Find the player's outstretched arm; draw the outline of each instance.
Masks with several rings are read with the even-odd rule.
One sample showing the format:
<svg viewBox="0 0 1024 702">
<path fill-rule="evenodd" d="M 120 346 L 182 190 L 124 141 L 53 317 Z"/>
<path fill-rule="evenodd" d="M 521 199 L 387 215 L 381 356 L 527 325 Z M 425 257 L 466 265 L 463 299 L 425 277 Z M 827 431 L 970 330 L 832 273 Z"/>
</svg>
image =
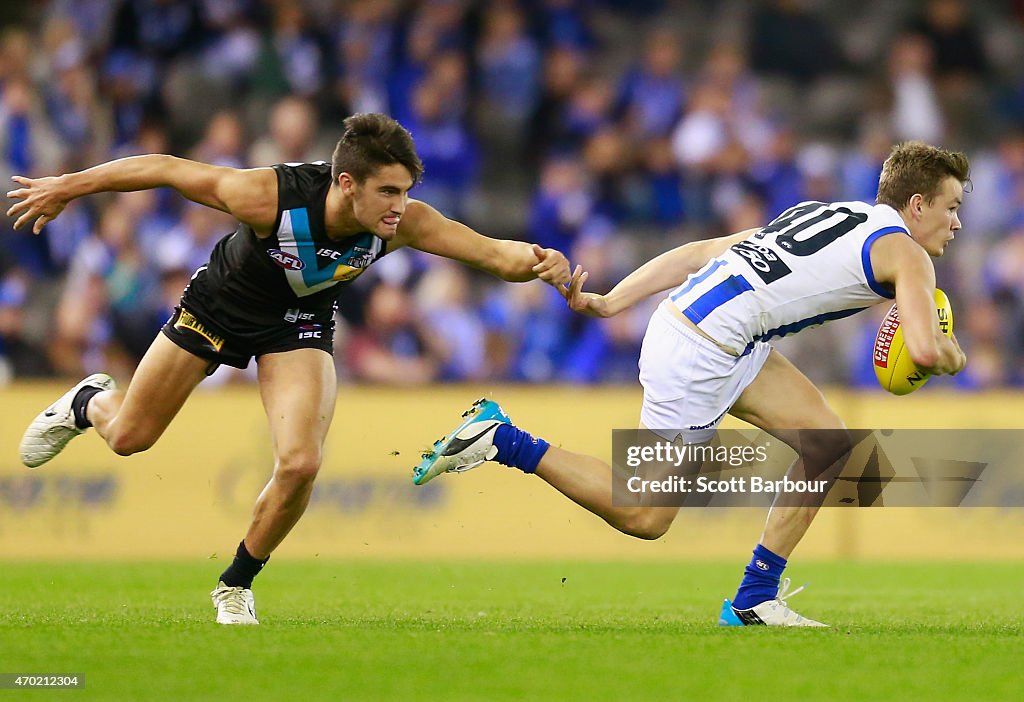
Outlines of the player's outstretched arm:
<svg viewBox="0 0 1024 702">
<path fill-rule="evenodd" d="M 572 310 L 591 316 L 610 317 L 628 309 L 647 297 L 681 285 L 691 274 L 698 272 L 709 260 L 722 254 L 731 246 L 746 239 L 759 230 L 751 229 L 728 236 L 688 243 L 664 253 L 642 265 L 621 281 L 606 296 L 585 292 L 581 289 L 588 276 L 579 266 L 575 269 L 568 288 L 563 290 L 563 294 Z"/>
<path fill-rule="evenodd" d="M 161 187 L 171 187 L 192 201 L 224 211 L 259 229 L 272 227 L 276 214 L 277 180 L 273 170 L 268 168 L 242 170 L 211 165 L 163 154 L 154 154 L 117 159 L 79 172 L 35 179 L 17 175 L 12 178 L 20 187 L 7 193 L 8 197 L 18 201 L 7 210 L 8 217 L 17 217 L 13 228 L 18 229 L 33 221 L 32 232 L 38 235 L 44 225 L 59 215 L 71 200 L 88 194 L 111 191 L 133 191 Z"/>
<path fill-rule="evenodd" d="M 494 239 L 480 234 L 462 223 L 447 218 L 425 203 L 411 199 L 399 225 L 396 241 L 397 246 L 407 246 L 458 261 L 487 272 L 509 282 L 521 282 L 538 279 L 556 286 L 565 284 L 570 280 L 569 263 L 562 253 L 553 249 L 544 249 L 534 244 L 515 241 Z"/>
<path fill-rule="evenodd" d="M 966 357 L 955 338 L 947 338 L 939 327 L 934 298 L 936 284 L 934 267 L 927 253 L 907 235 L 892 234 L 881 238 L 872 245 L 871 260 L 876 280 L 894 286 L 905 345 L 912 361 L 920 369 L 936 375 L 955 374 L 966 365 Z"/>
</svg>

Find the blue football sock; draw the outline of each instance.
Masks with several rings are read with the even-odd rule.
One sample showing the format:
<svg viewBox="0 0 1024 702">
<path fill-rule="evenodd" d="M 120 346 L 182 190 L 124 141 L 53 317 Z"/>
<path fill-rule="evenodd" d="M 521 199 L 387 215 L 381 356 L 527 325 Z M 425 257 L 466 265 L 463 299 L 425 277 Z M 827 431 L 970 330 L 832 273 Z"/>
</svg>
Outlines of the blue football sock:
<svg viewBox="0 0 1024 702">
<path fill-rule="evenodd" d="M 754 550 L 752 560 L 745 568 L 744 575 L 732 605 L 737 609 L 748 609 L 776 597 L 780 583 L 781 575 L 787 564 L 787 560 L 769 550 L 759 543 Z"/>
<path fill-rule="evenodd" d="M 526 473 L 534 473 L 541 459 L 549 447 L 549 443 L 541 439 L 535 439 L 529 433 L 509 424 L 502 424 L 495 430 L 494 445 L 498 450 L 495 460 L 507 466 L 517 468 Z"/>
</svg>

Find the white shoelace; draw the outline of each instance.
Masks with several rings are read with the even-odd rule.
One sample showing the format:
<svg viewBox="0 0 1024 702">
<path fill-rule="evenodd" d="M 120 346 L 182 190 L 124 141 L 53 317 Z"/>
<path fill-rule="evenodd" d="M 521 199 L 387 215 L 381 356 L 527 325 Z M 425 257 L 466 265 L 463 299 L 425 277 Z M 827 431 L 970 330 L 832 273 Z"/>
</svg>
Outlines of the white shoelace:
<svg viewBox="0 0 1024 702">
<path fill-rule="evenodd" d="M 787 577 L 783 579 L 783 580 L 775 598 L 778 601 L 784 606 L 788 607 L 786 600 L 802 592 L 810 583 L 808 582 L 801 586 L 790 592 L 789 587 L 791 583 L 791 579 Z"/>
<path fill-rule="evenodd" d="M 238 587 L 226 587 L 215 590 L 212 594 L 216 601 L 218 606 L 222 606 L 228 613 L 239 615 L 244 615 L 249 613 L 244 594 L 244 588 Z"/>
</svg>

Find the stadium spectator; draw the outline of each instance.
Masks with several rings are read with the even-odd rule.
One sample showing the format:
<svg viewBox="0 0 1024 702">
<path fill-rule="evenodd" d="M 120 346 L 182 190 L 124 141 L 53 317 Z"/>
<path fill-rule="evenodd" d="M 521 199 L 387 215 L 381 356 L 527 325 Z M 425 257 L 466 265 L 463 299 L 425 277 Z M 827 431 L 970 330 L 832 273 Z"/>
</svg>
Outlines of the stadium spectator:
<svg viewBox="0 0 1024 702">
<path fill-rule="evenodd" d="M 213 164 L 236 168 L 247 166 L 245 129 L 241 119 L 235 110 L 223 110 L 216 113 L 209 122 L 202 138 L 191 150 L 191 158 Z"/>
<path fill-rule="evenodd" d="M 496 3 L 486 9 L 483 21 L 484 26 L 477 50 L 477 63 L 479 67 L 481 109 L 486 110 L 490 119 L 505 120 L 515 132 L 521 132 L 523 125 L 534 110 L 538 99 L 541 56 L 535 41 L 526 31 L 525 19 L 521 10 L 511 3 Z"/>
<path fill-rule="evenodd" d="M 265 91 L 271 94 L 286 93 L 312 99 L 323 86 L 325 76 L 324 39 L 311 24 L 303 4 L 292 2 L 273 3 L 273 19 L 271 33 L 265 42 L 257 71 Z"/>
<path fill-rule="evenodd" d="M 25 316 L 24 312 L 28 296 L 29 278 L 25 273 L 11 265 L 0 262 L 0 387 L 7 385 L 16 375 L 19 352 L 23 351 L 25 344 Z"/>
<path fill-rule="evenodd" d="M 439 381 L 465 381 L 480 380 L 488 375 L 488 360 L 485 355 L 486 343 L 486 334 L 484 326 L 473 305 L 474 298 L 470 279 L 466 269 L 452 265 L 432 266 L 419 281 L 414 292 L 414 303 L 411 307 L 415 311 L 420 322 L 429 332 L 430 344 L 441 359 L 440 371 L 437 377 Z"/>
<path fill-rule="evenodd" d="M 554 47 L 545 55 L 542 82 L 538 102 L 528 124 L 525 160 L 535 169 L 539 169 L 542 160 L 551 154 L 556 147 L 561 148 L 571 138 L 564 117 L 570 100 L 581 77 L 584 58 L 578 51 L 564 47 Z"/>
<path fill-rule="evenodd" d="M 657 28 L 646 37 L 642 63 L 627 72 L 619 89 L 619 110 L 629 135 L 639 139 L 668 136 L 680 117 L 685 100 L 681 66 L 682 59 L 680 38 L 676 32 L 667 28 Z"/>
<path fill-rule="evenodd" d="M 445 357 L 445 351 L 436 335 L 415 312 L 412 298 L 400 286 L 381 284 L 373 289 L 367 302 L 364 326 L 352 332 L 344 347 L 345 368 L 354 381 L 390 385 L 420 385 L 438 379 Z"/>
<path fill-rule="evenodd" d="M 264 166 L 275 163 L 292 162 L 310 162 L 316 160 L 322 160 L 327 149 L 317 142 L 317 118 L 312 105 L 305 99 L 293 96 L 286 96 L 279 101 L 271 108 L 269 123 L 269 134 L 256 140 L 249 152 L 248 161 L 253 167 Z"/>
<path fill-rule="evenodd" d="M 350 4 L 347 19 L 339 24 L 335 35 L 337 74 L 335 91 L 346 112 L 387 112 L 389 107 L 388 92 L 388 81 L 380 81 L 381 67 L 391 68 L 393 61 L 393 35 L 389 23 L 396 8 L 393 2 L 372 2 L 364 0 Z"/>
<path fill-rule="evenodd" d="M 892 132 L 898 140 L 918 139 L 928 141 L 942 140 L 945 130 L 945 120 L 939 100 L 933 74 L 934 55 L 930 46 L 921 37 L 906 33 L 894 42 L 889 57 L 889 67 L 892 95 Z"/>
<path fill-rule="evenodd" d="M 841 67 L 843 59 L 839 49 L 841 45 L 832 27 L 800 0 L 758 0 L 757 5 L 748 22 L 750 63 L 754 71 L 760 74 L 781 76 L 798 84 L 806 84 Z"/>
<path fill-rule="evenodd" d="M 684 200 L 682 173 L 672 154 L 671 141 L 667 138 L 644 141 L 642 159 L 637 178 L 633 186 L 631 196 L 631 217 L 644 222 L 649 222 L 661 227 L 670 227 L 681 223 L 686 217 L 686 208 Z"/>
<path fill-rule="evenodd" d="M 529 235 L 542 245 L 561 250 L 569 250 L 577 236 L 595 223 L 595 199 L 587 173 L 581 166 L 578 159 L 569 154 L 554 156 L 546 162 L 541 173 L 540 186 L 532 204 L 529 220 Z"/>
<path fill-rule="evenodd" d="M 970 8 L 961 0 L 928 0 L 924 5 L 923 12 L 908 23 L 907 30 L 922 37 L 929 46 L 935 59 L 935 68 L 940 79 L 977 80 L 984 79 L 990 70 L 980 30 L 971 15 Z"/>
<path fill-rule="evenodd" d="M 602 129 L 612 125 L 614 121 L 614 90 L 610 80 L 600 76 L 583 76 L 574 89 L 559 118 L 560 123 L 565 135 L 565 141 L 562 148 L 580 148 L 587 139 Z"/>
<path fill-rule="evenodd" d="M 424 165 L 424 177 L 417 189 L 417 196 L 452 217 L 462 217 L 467 197 L 473 185 L 478 167 L 478 147 L 459 104 L 464 93 L 464 64 L 455 54 L 446 54 L 449 59 L 438 63 L 427 77 L 414 88 L 411 117 L 408 127 L 415 140 Z"/>
<path fill-rule="evenodd" d="M 121 373 L 129 372 L 142 356 L 131 342 L 119 337 L 119 332 L 145 335 L 147 345 L 157 327 L 134 328 L 121 322 L 146 310 L 150 274 L 143 254 L 135 239 L 132 220 L 127 209 L 123 205 L 106 208 L 99 223 L 97 232 L 84 243 L 72 263 L 54 320 L 54 336 L 50 349 L 50 358 L 55 370 L 64 375 L 83 375 L 111 366 Z"/>
<path fill-rule="evenodd" d="M 551 382 L 558 379 L 564 355 L 571 346 L 571 318 L 560 295 L 546 286 L 529 284 L 515 287 L 509 291 L 492 291 L 486 298 L 482 307 L 482 317 L 486 330 L 486 345 L 488 362 L 500 376 L 511 381 L 536 383 Z"/>
</svg>

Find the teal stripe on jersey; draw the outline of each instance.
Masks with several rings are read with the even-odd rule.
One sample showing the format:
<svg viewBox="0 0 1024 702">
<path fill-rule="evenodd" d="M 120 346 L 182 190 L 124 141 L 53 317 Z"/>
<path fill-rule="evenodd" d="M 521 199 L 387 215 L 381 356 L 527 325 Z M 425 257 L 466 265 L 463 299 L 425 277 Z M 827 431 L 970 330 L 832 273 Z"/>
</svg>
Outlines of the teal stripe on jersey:
<svg viewBox="0 0 1024 702">
<path fill-rule="evenodd" d="M 298 255 L 303 262 L 304 266 L 301 272 L 304 282 L 309 288 L 333 279 L 334 274 L 338 267 L 340 261 L 334 261 L 319 269 L 316 253 L 316 246 L 311 233 L 307 208 L 296 208 L 289 211 Z"/>
</svg>

